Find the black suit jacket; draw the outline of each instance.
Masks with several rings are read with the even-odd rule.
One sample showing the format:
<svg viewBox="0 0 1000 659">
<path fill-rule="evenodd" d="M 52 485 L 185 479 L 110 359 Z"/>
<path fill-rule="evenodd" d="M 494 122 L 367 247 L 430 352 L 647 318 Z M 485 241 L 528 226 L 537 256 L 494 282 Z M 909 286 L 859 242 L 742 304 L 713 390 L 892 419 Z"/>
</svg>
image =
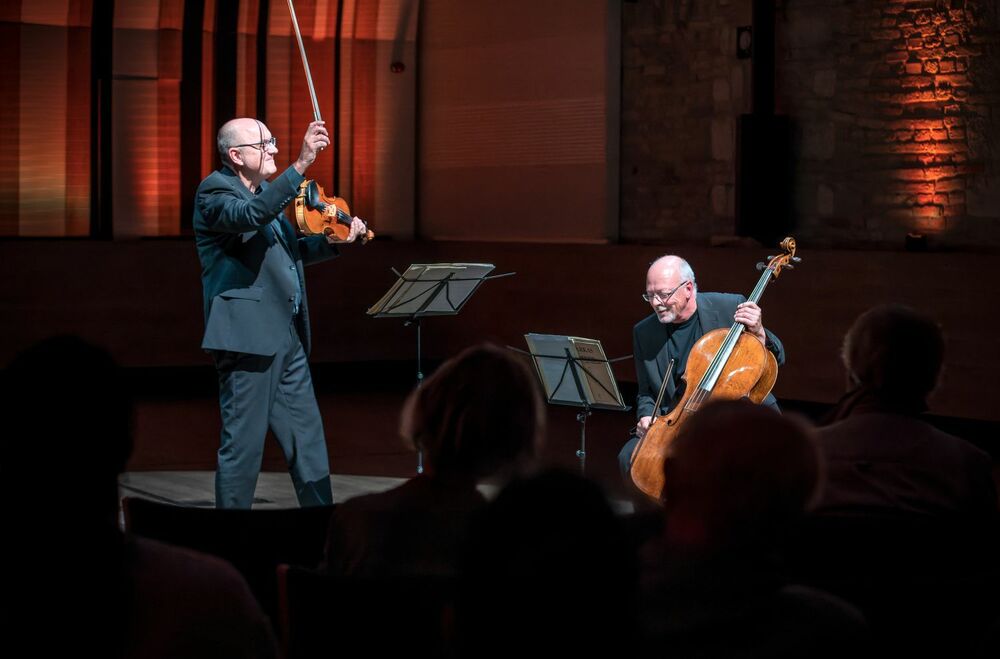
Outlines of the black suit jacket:
<svg viewBox="0 0 1000 659">
<path fill-rule="evenodd" d="M 193 221 L 198 253 L 202 268 L 203 297 L 206 328 L 201 348 L 208 350 L 222 350 L 269 356 L 275 354 L 292 319 L 297 291 L 301 291 L 296 327 L 305 350 L 309 353 L 311 342 L 303 266 L 335 257 L 339 252 L 321 235 L 298 238 L 281 212 L 295 197 L 303 176 L 290 167 L 270 183 L 263 182 L 259 194 L 253 195 L 230 168 L 224 167 L 209 175 L 199 186 L 196 195 Z"/>
<path fill-rule="evenodd" d="M 681 357 L 670 353 L 666 331 L 654 312 L 634 326 L 633 335 L 634 356 L 638 386 L 638 393 L 636 409 L 637 418 L 652 415 L 656 398 L 663 381 L 663 376 L 670 359 Z M 697 307 L 701 329 L 706 333 L 714 329 L 731 327 L 737 305 L 747 300 L 741 294 L 705 293 L 697 292 Z M 779 365 L 784 364 L 784 349 L 779 339 L 769 331 L 765 330 L 767 337 L 767 347 L 775 356 Z M 672 379 L 668 381 L 662 408 L 664 413 L 673 407 L 677 397 Z M 762 404 L 776 407 L 776 401 L 770 393 Z"/>
</svg>

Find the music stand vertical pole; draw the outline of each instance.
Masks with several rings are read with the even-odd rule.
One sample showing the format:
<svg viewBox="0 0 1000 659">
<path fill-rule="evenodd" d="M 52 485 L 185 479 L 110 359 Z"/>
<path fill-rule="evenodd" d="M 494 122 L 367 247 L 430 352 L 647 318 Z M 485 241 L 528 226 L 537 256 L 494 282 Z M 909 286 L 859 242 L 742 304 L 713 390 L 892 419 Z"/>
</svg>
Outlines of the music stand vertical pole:
<svg viewBox="0 0 1000 659">
<path fill-rule="evenodd" d="M 585 475 L 585 461 L 586 457 L 585 440 L 585 426 L 587 417 L 591 414 L 589 404 L 584 403 L 584 411 L 577 414 L 577 419 L 581 424 L 581 446 L 576 452 L 580 465 L 581 475 Z M 578 361 L 570 352 L 566 347 L 565 352 L 568 367 L 573 378 L 581 401 L 588 401 L 583 386 L 582 381 L 577 371 L 580 366 Z"/>
<path fill-rule="evenodd" d="M 410 322 L 416 323 L 417 333 L 417 379 L 416 388 L 420 387 L 424 378 L 421 361 L 421 314 L 426 310 L 437 295 L 448 286 L 448 282 L 452 279 L 455 273 L 452 272 L 437 283 L 431 295 L 427 297 L 421 306 L 411 317 Z M 418 454 L 417 475 L 424 473 L 422 448 L 418 448 Z"/>
<path fill-rule="evenodd" d="M 419 388 L 422 384 L 424 377 L 422 370 L 421 353 L 421 321 L 418 316 L 414 321 L 416 325 L 417 355 L 416 387 Z M 418 458 L 416 471 L 418 475 L 424 473 L 423 456 L 422 448 L 418 446 L 417 453 Z"/>
<path fill-rule="evenodd" d="M 415 319 L 416 329 L 417 362 L 416 385 L 419 388 L 422 384 L 424 377 L 422 370 L 421 357 L 421 323 L 420 319 Z"/>
<path fill-rule="evenodd" d="M 582 411 L 577 414 L 577 420 L 581 423 L 580 448 L 576 453 L 579 461 L 580 471 L 581 475 L 585 475 L 586 449 L 585 430 L 586 421 L 587 417 L 591 415 L 591 410 L 589 406 L 585 406 L 583 411 Z"/>
<path fill-rule="evenodd" d="M 381 300 L 370 308 L 367 313 L 376 317 L 407 317 L 404 327 L 416 322 L 416 388 L 421 387 L 424 379 L 422 367 L 422 336 L 421 319 L 425 314 L 430 315 L 455 315 L 470 296 L 494 268 L 492 264 L 460 264 L 412 264 L 403 275 L 393 269 L 398 279 Z M 423 451 L 418 446 L 417 474 L 424 474 Z M 422 277 L 440 269 L 447 269 L 447 274 L 441 279 L 432 276 Z M 455 294 L 455 300 L 448 284 L 462 282 Z M 435 303 L 441 297 L 448 307 L 443 307 L 440 302 Z M 474 275 L 455 278 L 457 274 Z M 422 288 L 430 283 L 430 288 Z"/>
</svg>

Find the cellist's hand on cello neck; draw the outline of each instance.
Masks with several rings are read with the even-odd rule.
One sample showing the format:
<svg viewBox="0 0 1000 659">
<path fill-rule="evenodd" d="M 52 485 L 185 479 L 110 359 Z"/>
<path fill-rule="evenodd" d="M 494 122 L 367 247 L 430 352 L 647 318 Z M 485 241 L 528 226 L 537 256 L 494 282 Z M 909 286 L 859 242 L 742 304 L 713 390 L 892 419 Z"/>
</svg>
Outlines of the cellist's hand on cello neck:
<svg viewBox="0 0 1000 659">
<path fill-rule="evenodd" d="M 313 121 L 309 125 L 303 139 L 302 146 L 298 158 L 293 165 L 297 172 L 304 175 L 309 166 L 315 161 L 318 153 L 327 147 L 330 143 L 329 135 L 323 121 Z"/>
<path fill-rule="evenodd" d="M 759 306 L 753 302 L 746 301 L 738 305 L 734 317 L 734 321 L 742 324 L 746 327 L 748 332 L 760 340 L 761 343 L 766 346 L 767 337 L 762 322 L 762 312 Z"/>
</svg>

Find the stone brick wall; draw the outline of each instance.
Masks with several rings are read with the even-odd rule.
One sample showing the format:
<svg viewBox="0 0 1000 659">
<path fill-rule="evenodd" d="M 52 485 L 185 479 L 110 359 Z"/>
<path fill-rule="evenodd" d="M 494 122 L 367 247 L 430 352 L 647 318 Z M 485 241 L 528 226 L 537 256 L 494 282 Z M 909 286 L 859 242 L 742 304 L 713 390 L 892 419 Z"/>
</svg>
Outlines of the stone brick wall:
<svg viewBox="0 0 1000 659">
<path fill-rule="evenodd" d="M 623 4 L 622 25 L 621 238 L 626 241 L 653 242 L 676 240 L 703 242 L 713 235 L 732 235 L 734 211 L 734 170 L 736 119 L 750 109 L 750 61 L 735 58 L 735 26 L 750 24 L 749 0 L 641 0 Z"/>
<path fill-rule="evenodd" d="M 907 232 L 925 234 L 931 246 L 1000 246 L 1000 47 L 997 0 L 776 0 L 776 113 L 790 115 L 796 128 L 793 194 L 798 237 L 811 245 L 902 247 Z M 701 2 L 643 0 L 623 5 L 622 237 L 629 240 L 658 241 L 723 239 L 733 231 L 735 119 L 750 108 L 749 64 L 735 56 L 735 27 L 750 22 L 751 0 Z"/>
</svg>

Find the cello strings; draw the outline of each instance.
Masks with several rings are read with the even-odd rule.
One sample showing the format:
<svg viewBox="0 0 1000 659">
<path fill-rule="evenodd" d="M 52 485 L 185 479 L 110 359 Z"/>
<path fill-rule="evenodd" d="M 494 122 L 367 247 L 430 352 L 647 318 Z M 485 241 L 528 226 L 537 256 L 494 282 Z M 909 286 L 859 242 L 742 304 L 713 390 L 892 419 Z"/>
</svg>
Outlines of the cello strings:
<svg viewBox="0 0 1000 659">
<path fill-rule="evenodd" d="M 698 385 L 699 392 L 704 391 L 709 394 L 714 387 L 723 367 L 728 360 L 740 336 L 745 328 L 741 323 L 734 323 L 727 334 L 720 348 L 716 353 Z M 755 303 L 759 300 L 770 280 L 774 270 L 768 266 L 758 281 L 748 300 Z"/>
</svg>

